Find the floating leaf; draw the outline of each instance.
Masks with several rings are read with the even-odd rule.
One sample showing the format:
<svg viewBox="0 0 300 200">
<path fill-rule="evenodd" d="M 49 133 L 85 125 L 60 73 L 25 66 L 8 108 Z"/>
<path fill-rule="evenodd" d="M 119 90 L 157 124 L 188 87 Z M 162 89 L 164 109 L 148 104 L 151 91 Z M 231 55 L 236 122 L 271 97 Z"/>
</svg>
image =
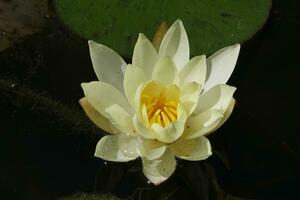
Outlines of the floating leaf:
<svg viewBox="0 0 300 200">
<path fill-rule="evenodd" d="M 162 22 L 166 22 L 170 24 L 177 19 L 181 19 L 185 26 L 190 39 L 192 55 L 204 53 L 209 54 L 225 46 L 235 43 L 244 41 L 252 37 L 263 25 L 268 17 L 271 4 L 271 0 L 253 0 L 249 1 L 245 0 L 219 0 L 215 1 L 207 0 L 188 1 L 184 0 L 179 0 L 175 2 L 171 0 L 159 1 L 161 0 L 154 0 L 150 1 L 146 0 L 109 0 L 56 0 L 55 3 L 56 10 L 63 22 L 67 26 L 76 33 L 82 36 L 86 39 L 91 39 L 104 44 L 115 50 L 123 56 L 130 58 L 132 53 L 133 48 L 139 32 L 145 33 L 151 39 Z"/>
</svg>

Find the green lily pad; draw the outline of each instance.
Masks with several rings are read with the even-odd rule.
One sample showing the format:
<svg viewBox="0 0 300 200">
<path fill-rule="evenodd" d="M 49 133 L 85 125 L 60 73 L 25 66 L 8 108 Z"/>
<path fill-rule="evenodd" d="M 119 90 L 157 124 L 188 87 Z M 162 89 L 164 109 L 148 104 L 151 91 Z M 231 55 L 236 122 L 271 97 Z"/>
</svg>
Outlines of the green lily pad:
<svg viewBox="0 0 300 200">
<path fill-rule="evenodd" d="M 164 21 L 170 24 L 177 19 L 182 19 L 189 37 L 192 55 L 204 54 L 210 54 L 219 49 L 225 46 L 236 43 L 240 43 L 252 37 L 264 24 L 267 20 L 272 2 L 271 0 L 180 0 L 176 1 L 170 0 L 153 0 L 151 1 L 145 0 L 64 0 L 56 0 L 55 3 L 56 12 L 65 24 L 72 30 L 87 39 L 91 39 L 110 47 L 126 58 L 131 58 L 133 48 L 139 33 L 142 32 L 150 38 L 152 38 L 160 24 Z"/>
</svg>

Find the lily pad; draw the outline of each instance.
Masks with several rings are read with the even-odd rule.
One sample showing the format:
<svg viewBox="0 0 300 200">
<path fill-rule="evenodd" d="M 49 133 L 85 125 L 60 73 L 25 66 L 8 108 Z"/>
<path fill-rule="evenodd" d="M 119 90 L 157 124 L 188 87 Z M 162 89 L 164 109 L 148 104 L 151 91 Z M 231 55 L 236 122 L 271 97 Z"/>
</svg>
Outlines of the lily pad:
<svg viewBox="0 0 300 200">
<path fill-rule="evenodd" d="M 55 5 L 56 11 L 64 24 L 76 33 L 87 39 L 91 39 L 108 46 L 115 50 L 123 56 L 127 58 L 131 58 L 132 51 L 139 32 L 146 34 L 150 38 L 152 38 L 160 24 L 165 21 L 170 24 L 177 19 L 181 19 L 185 26 L 189 37 L 192 55 L 204 54 L 210 54 L 223 47 L 238 42 L 240 43 L 252 37 L 264 24 L 267 20 L 272 2 L 271 0 L 214 0 L 179 0 L 175 2 L 171 0 L 154 0 L 150 1 L 146 0 L 96 0 L 56 0 Z"/>
</svg>

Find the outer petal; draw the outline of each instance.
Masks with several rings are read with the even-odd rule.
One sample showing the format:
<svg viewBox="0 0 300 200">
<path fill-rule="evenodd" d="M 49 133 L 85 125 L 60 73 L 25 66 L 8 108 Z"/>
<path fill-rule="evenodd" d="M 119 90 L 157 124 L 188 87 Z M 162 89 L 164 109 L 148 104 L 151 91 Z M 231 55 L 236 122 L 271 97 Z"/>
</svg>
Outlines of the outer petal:
<svg viewBox="0 0 300 200">
<path fill-rule="evenodd" d="M 211 146 L 209 141 L 205 136 L 194 139 L 190 139 L 186 140 L 182 139 L 178 140 L 174 143 L 170 145 L 170 148 L 173 154 L 180 158 L 185 160 L 196 161 L 203 160 L 207 158 L 211 155 L 212 155 Z"/>
<path fill-rule="evenodd" d="M 182 85 L 180 90 L 181 92 L 181 96 L 180 98 L 184 108 L 188 116 L 193 112 L 197 105 L 199 97 L 199 95 L 201 91 L 200 85 L 195 82 L 190 82 Z"/>
<path fill-rule="evenodd" d="M 173 23 L 173 24 L 169 29 L 163 39 L 159 50 L 159 58 L 162 58 L 166 56 L 170 56 L 174 61 L 179 72 L 183 67 L 189 60 L 190 53 L 188 37 L 185 29 L 182 22 L 178 20 Z"/>
<path fill-rule="evenodd" d="M 204 55 L 200 56 L 197 56 L 191 59 L 184 67 L 180 72 L 180 84 L 183 84 L 191 82 L 195 82 L 202 86 L 203 86 L 206 78 L 206 56 Z"/>
<path fill-rule="evenodd" d="M 207 59 L 207 75 L 206 82 L 203 89 L 207 90 L 214 86 L 218 84 L 224 84 L 227 82 L 231 75 L 235 67 L 238 57 L 240 49 L 240 44 L 235 44 L 237 45 L 230 46 L 222 49 L 218 51 Z"/>
<path fill-rule="evenodd" d="M 91 105 L 101 114 L 105 117 L 107 118 L 109 117 L 105 110 L 105 109 L 114 104 L 117 104 L 123 108 L 129 113 L 131 112 L 130 106 L 129 106 L 128 102 L 121 92 L 120 92 L 112 86 L 106 83 L 97 81 L 93 81 L 95 82 L 86 83 L 82 83 L 81 85 L 83 89 L 84 93 L 88 100 Z"/>
<path fill-rule="evenodd" d="M 96 147 L 95 154 L 95 156 L 103 159 L 109 161 L 121 162 L 125 162 L 136 159 L 138 156 L 136 150 L 138 143 L 138 141 L 136 137 L 127 136 L 124 134 L 119 134 L 117 135 L 110 135 L 102 137 L 98 143 Z"/>
<path fill-rule="evenodd" d="M 146 75 L 143 69 L 132 65 L 128 65 L 126 71 L 125 70 L 124 83 L 124 91 L 127 98 L 131 105 L 134 105 L 134 101 L 136 92 L 140 84 L 148 80 Z"/>
<path fill-rule="evenodd" d="M 201 95 L 199 97 L 197 106 L 194 111 L 194 114 L 198 114 L 205 111 L 209 109 L 213 109 L 218 110 L 225 112 L 229 105 L 232 97 L 236 89 L 237 88 L 227 85 L 217 85 L 212 88 L 208 91 Z"/>
<path fill-rule="evenodd" d="M 174 63 L 170 57 L 165 57 L 163 58 L 157 62 L 153 70 L 152 77 L 152 79 L 160 82 L 166 85 L 176 83 L 174 84 L 178 84 L 179 80 L 179 76 L 178 72 Z"/>
<path fill-rule="evenodd" d="M 203 136 L 203 135 L 207 134 L 216 128 L 222 119 L 223 117 L 222 112 L 221 112 L 217 110 L 209 110 L 205 112 L 203 112 L 201 113 L 188 119 L 183 137 L 185 138 L 189 138 L 189 139 Z"/>
<path fill-rule="evenodd" d="M 88 43 L 89 43 L 90 54 L 94 70 L 99 80 L 108 83 L 112 85 L 120 91 L 123 91 L 123 73 L 126 66 L 126 64 L 124 60 L 115 52 L 111 49 L 103 45 L 90 40 Z"/>
<path fill-rule="evenodd" d="M 139 67 L 144 70 L 149 80 L 151 77 L 152 71 L 155 64 L 157 60 L 157 52 L 155 48 L 153 47 L 152 43 L 148 40 L 146 36 L 141 33 L 140 32 L 138 40 L 135 46 L 133 54 L 132 63 L 135 66 Z"/>
<path fill-rule="evenodd" d="M 167 148 L 167 146 L 165 144 L 155 140 L 150 140 L 144 139 L 139 149 L 139 151 L 141 155 L 141 157 L 145 157 L 147 160 L 151 160 L 156 159 L 162 156 L 166 150 Z"/>
<path fill-rule="evenodd" d="M 118 130 L 112 125 L 110 121 L 99 113 L 96 109 L 92 107 L 85 96 L 84 98 L 80 99 L 80 101 L 79 102 L 82 107 L 87 115 L 91 120 L 94 124 L 95 124 L 100 128 L 105 131 L 112 134 L 119 133 L 119 130 Z"/>
<path fill-rule="evenodd" d="M 109 115 L 109 118 L 114 125 L 123 133 L 134 135 L 135 135 L 135 129 L 133 125 L 132 118 L 123 108 L 116 104 L 114 104 L 107 108 L 106 111 Z"/>
<path fill-rule="evenodd" d="M 153 184 L 158 185 L 168 179 L 174 172 L 176 168 L 176 161 L 174 156 L 168 149 L 160 158 L 153 160 L 148 160 L 144 158 L 142 158 L 143 166 L 143 172 L 144 174 Z"/>
<path fill-rule="evenodd" d="M 174 122 L 169 124 L 168 126 L 164 127 L 163 127 L 157 123 L 152 124 L 151 129 L 155 132 L 156 138 L 157 139 L 162 142 L 167 143 L 171 143 L 178 139 L 183 133 L 186 120 L 187 117 L 185 112 L 183 108 L 179 105 L 177 109 L 177 114 L 178 112 L 179 118 Z"/>
<path fill-rule="evenodd" d="M 223 115 L 224 115 L 222 119 L 218 125 L 210 132 L 212 132 L 218 129 L 219 128 L 227 121 L 231 114 L 233 110 L 235 104 L 235 100 L 233 97 L 230 103 L 230 104 L 227 109 Z"/>
</svg>

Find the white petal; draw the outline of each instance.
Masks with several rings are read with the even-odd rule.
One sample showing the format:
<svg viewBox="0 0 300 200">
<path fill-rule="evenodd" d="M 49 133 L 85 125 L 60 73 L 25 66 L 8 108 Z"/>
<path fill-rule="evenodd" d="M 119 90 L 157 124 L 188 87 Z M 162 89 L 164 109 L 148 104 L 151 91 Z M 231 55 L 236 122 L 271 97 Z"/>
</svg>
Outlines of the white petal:
<svg viewBox="0 0 300 200">
<path fill-rule="evenodd" d="M 174 172 L 176 168 L 176 161 L 174 155 L 168 150 L 166 150 L 164 154 L 159 158 L 154 160 L 148 160 L 144 158 L 142 159 L 143 165 L 143 172 L 144 174 L 153 184 L 158 185 L 163 182 L 167 180 Z"/>
<path fill-rule="evenodd" d="M 213 109 L 218 110 L 225 112 L 229 105 L 232 97 L 236 89 L 237 88 L 227 85 L 217 85 L 212 88 L 201 95 L 199 97 L 197 106 L 194 111 L 194 114 L 198 114 L 205 111 L 209 109 Z"/>
<path fill-rule="evenodd" d="M 141 155 L 141 157 L 145 157 L 146 159 L 151 160 L 156 159 L 162 156 L 166 150 L 167 148 L 167 146 L 165 144 L 155 140 L 150 140 L 144 139 L 139 149 L 139 151 Z"/>
<path fill-rule="evenodd" d="M 207 158 L 211 155 L 212 155 L 211 146 L 209 141 L 205 136 L 194 139 L 190 139 L 186 140 L 184 139 L 180 139 L 170 145 L 170 148 L 173 154 L 182 159 L 186 160 L 195 161 L 204 160 Z"/>
<path fill-rule="evenodd" d="M 233 110 L 235 104 L 235 100 L 233 97 L 227 109 L 223 115 L 224 115 L 222 119 L 217 126 L 218 127 L 213 128 L 215 129 L 210 132 L 212 132 L 218 129 L 219 128 L 227 121 L 231 114 Z"/>
<path fill-rule="evenodd" d="M 206 78 L 206 56 L 204 55 L 200 56 L 197 56 L 191 59 L 184 67 L 180 72 L 180 84 L 183 84 L 191 82 L 197 82 L 199 85 L 203 86 Z"/>
<path fill-rule="evenodd" d="M 107 112 L 112 123 L 113 124 L 123 133 L 134 135 L 135 135 L 135 129 L 133 125 L 132 118 L 123 108 L 116 104 L 114 104 L 112 105 L 106 109 L 106 113 Z"/>
<path fill-rule="evenodd" d="M 162 57 L 170 56 L 174 61 L 179 72 L 183 67 L 189 60 L 190 53 L 188 37 L 185 29 L 182 22 L 183 21 L 177 20 L 172 25 L 167 32 L 162 41 L 159 51 L 159 58 L 164 58 Z"/>
<path fill-rule="evenodd" d="M 179 105 L 177 109 L 177 113 L 179 117 L 176 121 L 169 124 L 168 126 L 164 127 L 157 123 L 152 124 L 151 128 L 155 133 L 157 141 L 158 140 L 165 143 L 171 143 L 178 139 L 183 133 L 186 120 L 187 117 L 185 112 L 182 106 Z"/>
<path fill-rule="evenodd" d="M 136 92 L 140 84 L 146 81 L 147 81 L 147 77 L 143 69 L 132 65 L 128 65 L 126 71 L 125 70 L 124 83 L 124 89 L 125 95 L 126 95 L 128 100 L 132 106 L 134 105 L 134 101 Z"/>
<path fill-rule="evenodd" d="M 107 118 L 110 116 L 106 113 L 105 109 L 114 104 L 117 104 L 123 108 L 129 113 L 131 113 L 132 112 L 129 105 L 127 100 L 122 94 L 122 93 L 112 86 L 106 83 L 98 81 L 93 81 L 95 82 L 83 83 L 81 84 L 82 90 L 83 88 L 84 93 L 87 98 L 89 103 L 101 114 L 105 117 Z"/>
<path fill-rule="evenodd" d="M 205 112 L 203 112 L 195 116 L 188 118 L 186 125 L 185 131 L 183 137 L 191 139 L 192 138 L 200 137 L 209 133 L 216 128 L 222 119 L 223 117 L 222 113 L 220 111 L 211 109 Z"/>
<path fill-rule="evenodd" d="M 129 136 L 127 136 L 124 134 L 119 134 L 117 135 L 111 135 L 102 137 L 98 143 L 96 147 L 95 154 L 95 156 L 103 159 L 109 161 L 121 162 L 125 162 L 136 159 L 138 155 L 136 151 L 137 145 L 137 138 Z"/>
<path fill-rule="evenodd" d="M 133 54 L 132 63 L 133 65 L 138 67 L 144 70 L 149 80 L 151 77 L 151 73 L 152 75 L 153 68 L 157 60 L 157 52 L 155 48 L 153 47 L 152 43 L 148 40 L 146 36 L 141 33 L 140 32 L 138 40 L 135 46 Z"/>
<path fill-rule="evenodd" d="M 156 133 L 155 135 L 154 131 L 149 128 L 145 127 L 145 125 L 141 122 L 139 117 L 137 116 L 139 115 L 135 115 L 133 119 L 133 122 L 136 130 L 139 135 L 146 139 L 155 139 L 156 137 Z"/>
<path fill-rule="evenodd" d="M 180 92 L 181 90 L 181 95 L 180 99 L 185 110 L 188 116 L 193 112 L 197 105 L 199 97 L 199 95 L 201 91 L 201 86 L 195 82 L 191 82 L 181 85 Z"/>
<path fill-rule="evenodd" d="M 240 44 L 235 44 L 237 45 L 230 46 L 222 49 L 218 51 L 211 56 L 207 59 L 207 75 L 206 82 L 203 89 L 207 90 L 216 85 L 221 84 L 226 84 L 232 73 L 235 67 L 238 57 L 240 49 Z"/>
<path fill-rule="evenodd" d="M 95 124 L 100 128 L 105 131 L 112 134 L 119 133 L 119 130 L 118 130 L 112 125 L 110 121 L 99 113 L 88 101 L 86 97 L 85 97 L 81 99 L 80 100 L 79 102 L 86 114 L 94 124 Z"/>
<path fill-rule="evenodd" d="M 165 57 L 163 58 L 157 62 L 153 70 L 152 77 L 152 79 L 160 82 L 161 83 L 166 85 L 171 84 L 178 84 L 179 80 L 179 76 L 178 71 L 174 63 L 170 57 Z"/>
<path fill-rule="evenodd" d="M 123 70 L 125 69 L 126 65 L 125 61 L 115 52 L 111 49 L 103 45 L 90 40 L 88 43 L 89 43 L 90 54 L 94 70 L 99 80 L 108 83 L 112 85 L 120 91 L 122 92 L 123 90 Z"/>
</svg>

